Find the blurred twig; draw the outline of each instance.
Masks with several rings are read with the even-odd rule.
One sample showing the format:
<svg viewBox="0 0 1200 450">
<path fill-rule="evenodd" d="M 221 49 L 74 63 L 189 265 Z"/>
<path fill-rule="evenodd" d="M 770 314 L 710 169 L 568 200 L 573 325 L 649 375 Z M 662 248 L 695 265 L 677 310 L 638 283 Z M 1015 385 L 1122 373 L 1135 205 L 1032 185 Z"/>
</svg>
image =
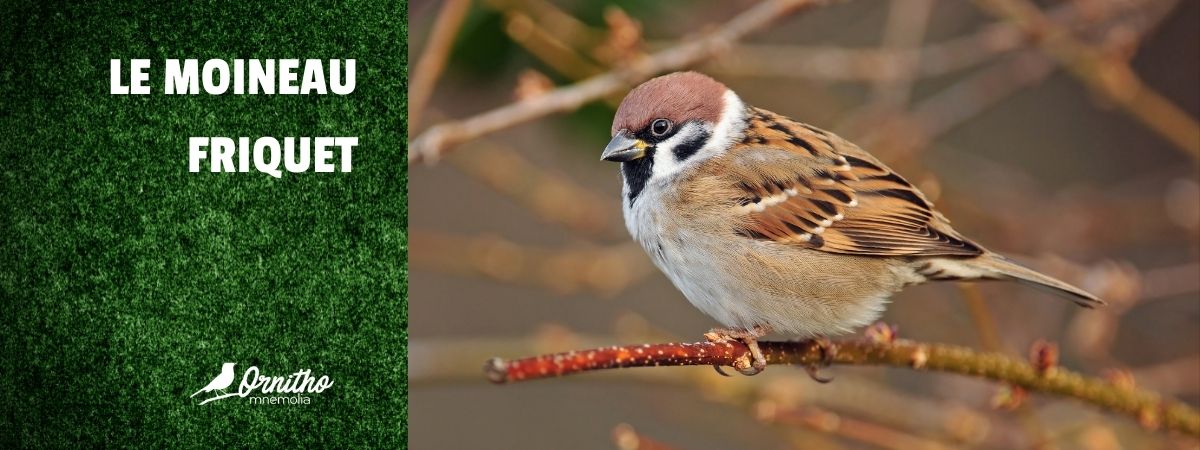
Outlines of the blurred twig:
<svg viewBox="0 0 1200 450">
<path fill-rule="evenodd" d="M 572 231 L 587 236 L 606 239 L 617 239 L 626 236 L 624 229 L 613 216 L 613 210 L 609 205 L 616 201 L 582 186 L 566 176 L 538 166 L 520 153 L 510 148 L 486 139 L 480 139 L 474 143 L 466 155 L 454 154 L 448 159 L 449 163 L 465 174 L 484 183 L 497 192 L 507 196 L 534 213 L 540 219 L 565 226 Z M 431 116 L 438 120 L 444 117 L 439 111 L 431 110 Z M 541 91 L 541 86 L 529 89 L 533 91 Z M 533 92 L 525 94 L 535 96 L 541 94 Z M 536 77 L 537 72 L 526 72 Z"/>
<path fill-rule="evenodd" d="M 873 109 L 885 112 L 889 112 L 904 108 L 909 101 L 912 85 L 916 77 L 917 63 L 920 59 L 920 48 L 928 25 L 929 17 L 932 11 L 934 0 L 895 0 L 890 4 L 888 17 L 883 34 L 882 49 L 889 51 L 910 52 L 914 54 L 914 58 L 904 60 L 895 77 L 876 81 L 873 85 Z"/>
<path fill-rule="evenodd" d="M 411 161 L 433 162 L 449 149 L 466 141 L 556 112 L 571 111 L 589 102 L 613 93 L 663 72 L 681 69 L 693 65 L 729 48 L 731 44 L 746 35 L 798 10 L 819 4 L 817 0 L 767 0 L 740 14 L 714 31 L 696 39 L 687 41 L 634 62 L 627 67 L 605 73 L 526 101 L 521 101 L 462 120 L 446 122 L 432 127 L 413 140 L 409 152 Z"/>
<path fill-rule="evenodd" d="M 975 283 L 958 283 L 959 290 L 966 300 L 975 330 L 979 336 L 983 350 L 994 352 L 1003 351 L 1003 345 L 981 292 Z"/>
<path fill-rule="evenodd" d="M 513 40 L 556 71 L 572 79 L 582 79 L 600 74 L 604 69 L 588 60 L 524 13 L 515 11 L 507 11 L 506 16 L 505 32 Z"/>
<path fill-rule="evenodd" d="M 594 29 L 557 6 L 545 0 L 484 0 L 483 4 L 495 10 L 505 12 L 519 12 L 530 17 L 543 28 L 547 33 L 571 47 L 576 48 L 590 48 L 600 44 L 604 38 L 602 32 Z"/>
<path fill-rule="evenodd" d="M 1014 23 L 1035 39 L 1040 48 L 1055 59 L 1092 90 L 1118 105 L 1131 115 L 1194 158 L 1200 158 L 1200 125 L 1184 111 L 1143 83 L 1126 61 L 1102 51 L 1074 37 L 1069 30 L 1057 25 L 1047 17 L 1034 5 L 1025 0 L 976 0 L 989 12 Z"/>
<path fill-rule="evenodd" d="M 424 109 L 431 95 L 437 80 L 441 73 L 453 44 L 455 35 L 462 24 L 470 5 L 470 0 L 446 0 L 437 16 L 431 34 L 411 76 L 409 92 L 409 134 L 417 128 Z"/>
<path fill-rule="evenodd" d="M 863 129 L 862 124 L 871 123 L 869 129 L 877 130 L 882 123 L 886 129 L 882 134 L 887 135 L 886 142 L 898 144 L 887 146 L 901 148 L 914 148 L 925 143 L 923 139 L 917 140 L 923 133 L 908 130 L 904 113 L 910 100 L 913 86 L 918 77 L 917 71 L 921 57 L 921 45 L 932 9 L 933 0 L 896 0 L 890 3 L 881 46 L 879 50 L 891 54 L 902 54 L 911 56 L 896 59 L 890 69 L 892 75 L 871 81 L 871 95 L 869 100 L 842 119 L 843 123 L 849 123 L 854 130 Z M 873 148 L 875 143 L 868 140 L 858 142 Z"/>
<path fill-rule="evenodd" d="M 1192 355 L 1146 367 L 1142 367 L 1132 371 L 1131 377 L 1143 385 L 1152 386 L 1158 391 L 1172 393 L 1176 395 L 1191 395 L 1200 394 L 1200 355 Z"/>
<path fill-rule="evenodd" d="M 868 365 L 884 365 L 962 374 L 1003 382 L 1029 390 L 1072 397 L 1105 409 L 1131 416 L 1150 427 L 1159 427 L 1200 436 L 1200 412 L 1187 405 L 1132 386 L 1116 386 L 1105 380 L 1089 378 L 1062 368 L 1035 367 L 1026 362 L 996 353 L 979 353 L 965 347 L 898 340 L 890 342 L 875 340 L 842 340 L 822 345 L 814 341 L 759 342 L 769 364 L 811 365 L 820 363 L 825 355 L 832 355 L 833 364 Z M 617 346 L 567 352 L 515 360 L 491 359 L 485 366 L 488 378 L 497 383 L 510 383 L 615 368 L 699 365 L 749 366 L 749 348 L 738 342 L 721 343 L 699 342 Z"/>
<path fill-rule="evenodd" d="M 1193 262 L 1172 266 L 1147 270 L 1142 273 L 1140 301 L 1144 301 L 1175 297 L 1190 294 L 1194 295 L 1200 291 L 1200 263 Z"/>
<path fill-rule="evenodd" d="M 556 34 L 528 15 L 515 8 L 505 11 L 507 22 L 505 29 L 510 38 L 557 72 L 575 81 L 601 74 L 605 69 L 580 53 L 581 48 L 573 47 Z M 610 63 L 627 61 L 644 55 L 617 51 L 629 49 L 622 47 L 614 48 L 607 43 L 613 39 L 597 41 L 590 49 L 595 53 L 608 54 Z M 640 41 L 640 31 L 623 12 L 613 6 L 605 16 L 609 18 L 618 17 L 624 19 L 624 28 L 632 28 L 637 30 L 632 37 L 626 36 L 628 32 L 620 34 L 620 27 L 609 31 L 609 36 L 625 36 L 625 39 L 617 39 L 618 43 L 630 39 Z M 545 5 L 545 9 L 555 12 L 542 14 L 547 20 L 558 21 L 571 16 L 549 5 Z M 620 104 L 621 98 L 617 92 L 600 98 L 614 108 Z"/>
<path fill-rule="evenodd" d="M 642 249 L 632 242 L 608 247 L 583 247 L 571 249 L 541 248 L 516 244 L 498 237 L 484 236 L 463 236 L 431 231 L 411 230 L 410 235 L 410 261 L 413 267 L 467 275 L 481 275 L 502 281 L 547 288 L 564 294 L 587 289 L 603 295 L 611 295 L 624 289 L 631 283 L 641 279 L 653 271 Z"/>
<path fill-rule="evenodd" d="M 910 112 L 882 118 L 882 123 L 867 123 L 871 107 L 850 114 L 836 129 L 846 131 L 857 142 L 886 159 L 901 159 L 914 151 L 925 147 L 937 137 L 970 120 L 1005 99 L 1048 78 L 1057 68 L 1044 53 L 1036 50 L 1025 50 L 1007 57 L 925 98 L 911 108 Z M 1006 23 L 992 25 L 970 37 L 956 39 L 943 44 L 927 46 L 919 51 L 922 64 L 928 60 L 953 60 L 972 54 L 971 47 L 977 47 L 976 53 L 989 55 L 987 48 L 1010 50 L 1024 45 L 1024 33 L 1016 27 Z M 1069 5 L 1057 8 L 1049 14 L 1060 22 L 1096 23 L 1109 20 L 1110 16 L 1122 14 L 1111 27 L 1120 27 L 1138 36 L 1144 35 L 1160 22 L 1174 6 L 1174 0 L 1163 0 L 1150 3 L 1135 11 L 1125 8 L 1109 7 L 1088 15 L 1086 21 L 1075 8 Z M 941 53 L 960 55 L 954 58 L 936 55 Z M 920 170 L 919 166 L 910 169 Z"/>
<path fill-rule="evenodd" d="M 973 325 L 979 337 L 984 350 L 990 352 L 1005 352 L 1005 348 L 997 330 L 993 319 L 982 293 L 975 283 L 958 283 L 959 290 L 966 300 L 970 313 Z M 1036 416 L 1036 412 L 1028 403 L 1021 402 L 1014 405 L 1022 426 L 1036 448 L 1044 449 L 1050 447 L 1050 440 L 1044 428 Z"/>
<path fill-rule="evenodd" d="M 1011 96 L 1025 88 L 1035 85 L 1047 78 L 1053 71 L 1053 65 L 1044 57 L 1032 52 L 1022 52 L 983 70 L 925 99 L 914 107 L 911 113 L 928 140 L 941 135 L 963 122 L 977 116 L 988 108 Z"/>
<path fill-rule="evenodd" d="M 624 238 L 625 232 L 614 217 L 612 205 L 618 200 L 607 198 L 580 186 L 567 177 L 536 166 L 516 151 L 497 144 L 480 141 L 463 157 L 452 156 L 448 161 L 455 167 L 474 178 L 482 181 L 494 190 L 511 198 L 530 210 L 539 218 L 552 223 L 560 224 L 575 232 L 588 236 L 610 239 Z"/>
<path fill-rule="evenodd" d="M 916 104 L 906 113 L 884 117 L 871 123 L 865 120 L 867 111 L 852 113 L 837 129 L 844 131 L 860 144 L 886 160 L 904 160 L 916 151 L 927 147 L 933 140 L 975 117 L 1009 97 L 1042 81 L 1052 73 L 1055 67 L 1046 57 L 1035 51 L 1029 50 L 1011 56 L 984 68 L 964 79 L 928 96 Z M 922 168 L 913 166 L 914 171 Z"/>
<path fill-rule="evenodd" d="M 935 77 L 981 65 L 1003 54 L 1024 48 L 1030 43 L 1028 35 L 1020 28 L 1007 21 L 987 25 L 971 34 L 912 48 L 848 48 L 836 46 L 813 46 L 739 43 L 730 51 L 705 63 L 704 68 L 716 74 L 730 76 L 798 77 L 821 80 L 856 82 L 885 82 L 905 76 L 902 68 L 913 67 L 915 77 Z M 1078 2 L 1065 3 L 1046 13 L 1050 18 L 1066 27 L 1085 31 L 1095 28 L 1112 29 L 1112 25 L 1097 27 L 1116 17 L 1123 23 L 1133 22 L 1134 31 L 1142 35 L 1148 27 L 1139 22 L 1138 16 L 1173 4 L 1174 0 L 1144 0 L 1133 2 L 1108 2 L 1086 14 L 1081 14 Z M 670 44 L 663 42 L 651 42 L 650 48 L 663 48 Z"/>
<path fill-rule="evenodd" d="M 948 449 L 952 447 L 936 441 L 872 422 L 849 417 L 815 407 L 806 407 L 791 409 L 783 409 L 771 402 L 761 402 L 756 407 L 757 418 L 764 421 L 802 427 L 839 436 L 854 441 L 885 449 L 904 450 L 935 450 Z"/>
<path fill-rule="evenodd" d="M 1121 182 L 1111 180 L 1098 186 L 1078 186 L 1053 190 L 1045 183 L 1033 182 L 1020 168 L 969 152 L 943 151 L 938 156 L 946 162 L 960 168 L 959 172 L 943 171 L 947 183 L 956 186 L 952 191 L 957 198 L 945 211 L 959 223 L 985 225 L 989 235 L 985 241 L 1008 252 L 1042 254 L 1049 247 L 1062 254 L 1090 255 L 1095 258 L 1134 247 L 1145 248 L 1166 245 L 1178 245 L 1179 240 L 1195 239 L 1198 235 L 1182 230 L 1164 214 L 1162 205 L 1139 193 L 1144 187 L 1121 186 Z M 1177 172 L 1178 168 L 1165 168 L 1142 176 L 1157 180 Z M 1028 224 L 1035 221 L 1043 224 L 1039 233 L 1030 233 Z M 1032 197 L 1040 201 L 1029 202 Z"/>
<path fill-rule="evenodd" d="M 629 424 L 622 423 L 613 428 L 612 435 L 614 443 L 619 450 L 672 450 L 677 448 L 647 437 L 638 432 Z"/>
</svg>

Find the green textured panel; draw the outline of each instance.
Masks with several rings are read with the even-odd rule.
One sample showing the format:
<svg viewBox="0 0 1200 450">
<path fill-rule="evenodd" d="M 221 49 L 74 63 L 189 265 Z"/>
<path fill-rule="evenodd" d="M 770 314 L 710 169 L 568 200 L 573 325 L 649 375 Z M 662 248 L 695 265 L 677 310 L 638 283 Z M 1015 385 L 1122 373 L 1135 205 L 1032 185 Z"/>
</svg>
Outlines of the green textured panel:
<svg viewBox="0 0 1200 450">
<path fill-rule="evenodd" d="M 102 446 L 166 447 L 400 447 L 406 439 L 407 244 L 406 157 L 407 3 L 365 1 L 287 7 L 245 2 L 170 3 L 125 1 L 82 6 L 30 1 L 0 10 L 0 284 L 0 447 L 87 448 Z M 313 58 L 357 59 L 357 89 L 348 96 L 163 95 L 162 67 L 165 58 Z M 285 173 L 278 179 L 259 173 L 188 173 L 188 136 L 358 136 L 352 173 Z M 216 375 L 223 361 L 238 362 L 238 376 L 252 364 L 267 374 L 285 375 L 305 368 L 332 378 L 334 386 L 305 405 L 251 405 L 247 399 L 231 398 L 201 406 L 189 396 Z M 151 95 L 109 95 L 109 59 L 152 59 Z"/>
</svg>

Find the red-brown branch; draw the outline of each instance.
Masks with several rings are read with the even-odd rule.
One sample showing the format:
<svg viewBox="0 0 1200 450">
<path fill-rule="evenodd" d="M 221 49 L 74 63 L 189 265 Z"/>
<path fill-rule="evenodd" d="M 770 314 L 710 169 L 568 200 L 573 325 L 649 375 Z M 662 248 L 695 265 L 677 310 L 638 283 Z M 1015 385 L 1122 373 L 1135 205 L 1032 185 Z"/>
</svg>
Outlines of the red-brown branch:
<svg viewBox="0 0 1200 450">
<path fill-rule="evenodd" d="M 1072 397 L 1105 409 L 1131 416 L 1150 428 L 1160 427 L 1200 437 L 1200 412 L 1176 400 L 1163 398 L 1156 393 L 1085 376 L 1057 367 L 1040 371 L 1026 362 L 998 353 L 980 353 L 964 347 L 940 344 L 930 344 L 901 340 L 893 341 L 847 340 L 827 344 L 825 351 L 830 352 L 834 364 L 859 365 L 884 365 L 962 374 L 1003 382 L 1030 390 Z M 748 348 L 739 342 L 723 343 L 700 342 L 617 346 L 569 352 L 512 360 L 493 358 L 486 363 L 485 370 L 490 381 L 500 384 L 561 376 L 603 369 L 643 367 L 707 365 L 746 367 L 750 357 Z M 821 362 L 822 350 L 815 341 L 759 342 L 768 364 L 811 365 Z"/>
</svg>

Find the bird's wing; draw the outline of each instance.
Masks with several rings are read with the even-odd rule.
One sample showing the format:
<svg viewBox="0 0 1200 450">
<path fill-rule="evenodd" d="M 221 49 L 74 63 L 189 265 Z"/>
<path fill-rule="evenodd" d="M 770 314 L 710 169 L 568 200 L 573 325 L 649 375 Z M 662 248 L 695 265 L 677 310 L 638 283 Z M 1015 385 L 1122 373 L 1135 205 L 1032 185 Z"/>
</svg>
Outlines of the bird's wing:
<svg viewBox="0 0 1200 450">
<path fill-rule="evenodd" d="M 732 185 L 737 211 L 742 219 L 737 232 L 746 237 L 806 247 L 833 253 L 874 256 L 975 256 L 984 252 L 981 248 L 957 234 L 918 189 L 863 150 L 834 134 L 759 109 L 743 140 L 726 154 L 723 168 Z"/>
<path fill-rule="evenodd" d="M 233 371 L 228 373 L 222 373 L 218 378 L 214 380 L 211 387 L 217 390 L 222 390 L 227 388 L 233 384 L 234 379 L 234 375 Z"/>
</svg>

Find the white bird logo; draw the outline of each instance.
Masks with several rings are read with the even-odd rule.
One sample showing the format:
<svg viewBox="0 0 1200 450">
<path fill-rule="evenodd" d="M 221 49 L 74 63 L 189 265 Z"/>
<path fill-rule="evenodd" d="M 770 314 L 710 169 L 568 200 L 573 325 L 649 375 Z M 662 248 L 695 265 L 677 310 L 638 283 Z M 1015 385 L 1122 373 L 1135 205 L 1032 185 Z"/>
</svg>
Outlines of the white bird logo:
<svg viewBox="0 0 1200 450">
<path fill-rule="evenodd" d="M 203 388 L 194 393 L 189 397 L 194 397 L 203 392 L 222 391 L 231 386 L 234 380 L 234 367 L 235 363 L 230 363 L 228 362 L 223 364 L 221 373 Z"/>
</svg>

